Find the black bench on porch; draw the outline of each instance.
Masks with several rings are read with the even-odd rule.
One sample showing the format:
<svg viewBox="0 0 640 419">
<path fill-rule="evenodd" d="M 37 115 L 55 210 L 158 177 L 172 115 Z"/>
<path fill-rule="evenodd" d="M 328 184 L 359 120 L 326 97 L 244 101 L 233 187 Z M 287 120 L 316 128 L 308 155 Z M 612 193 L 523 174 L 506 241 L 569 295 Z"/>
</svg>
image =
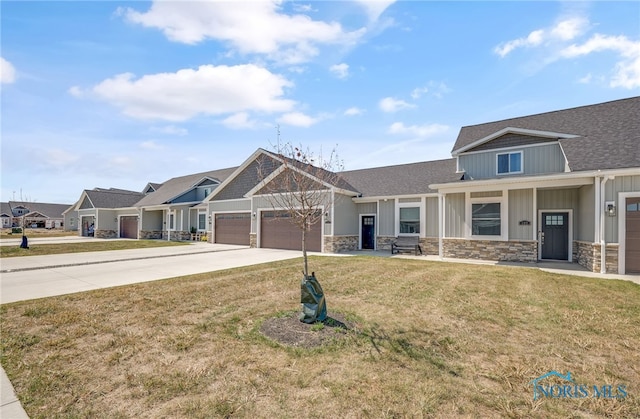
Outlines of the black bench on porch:
<svg viewBox="0 0 640 419">
<path fill-rule="evenodd" d="M 395 240 L 391 245 L 391 254 L 398 253 L 402 251 L 406 251 L 413 252 L 417 257 L 418 253 L 422 255 L 423 253 L 420 245 L 418 236 L 398 236 Z"/>
</svg>

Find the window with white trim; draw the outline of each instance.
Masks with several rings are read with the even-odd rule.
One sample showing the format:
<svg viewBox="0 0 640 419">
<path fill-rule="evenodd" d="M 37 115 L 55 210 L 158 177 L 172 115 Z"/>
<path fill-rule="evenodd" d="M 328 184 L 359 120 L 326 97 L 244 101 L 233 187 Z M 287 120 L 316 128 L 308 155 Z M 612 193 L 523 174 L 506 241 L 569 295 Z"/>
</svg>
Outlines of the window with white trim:
<svg viewBox="0 0 640 419">
<path fill-rule="evenodd" d="M 201 230 L 206 230 L 206 213 L 199 213 L 198 216 L 198 229 Z"/>
<path fill-rule="evenodd" d="M 419 205 L 414 207 L 403 207 L 399 208 L 399 234 L 420 234 L 420 209 Z"/>
<path fill-rule="evenodd" d="M 172 212 L 169 216 L 169 229 L 172 230 L 174 229 L 174 215 Z"/>
<path fill-rule="evenodd" d="M 501 202 L 487 202 L 483 203 L 471 203 L 471 234 L 474 236 L 501 236 Z"/>
<path fill-rule="evenodd" d="M 517 152 L 507 153 L 500 153 L 496 155 L 497 163 L 497 174 L 508 174 L 523 173 L 523 166 L 522 162 L 523 154 L 521 150 Z"/>
</svg>

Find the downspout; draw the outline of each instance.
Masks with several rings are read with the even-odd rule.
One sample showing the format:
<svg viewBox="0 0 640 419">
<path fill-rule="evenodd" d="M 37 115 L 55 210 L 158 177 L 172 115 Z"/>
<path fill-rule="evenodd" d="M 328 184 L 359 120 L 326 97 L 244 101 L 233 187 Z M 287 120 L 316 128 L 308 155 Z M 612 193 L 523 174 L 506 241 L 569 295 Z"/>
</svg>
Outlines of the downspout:
<svg viewBox="0 0 640 419">
<path fill-rule="evenodd" d="M 438 245 L 439 253 L 439 258 L 442 259 L 443 257 L 443 244 L 444 222 L 444 196 L 441 192 L 438 195 L 438 215 L 439 219 L 438 224 L 438 237 L 439 241 Z"/>
<path fill-rule="evenodd" d="M 606 247 L 605 224 L 605 201 L 606 197 L 605 188 L 607 181 L 616 177 L 610 176 L 605 176 L 601 179 L 600 186 L 600 203 L 599 207 L 600 215 L 600 236 L 601 258 L 601 268 L 600 273 L 606 273 Z"/>
</svg>

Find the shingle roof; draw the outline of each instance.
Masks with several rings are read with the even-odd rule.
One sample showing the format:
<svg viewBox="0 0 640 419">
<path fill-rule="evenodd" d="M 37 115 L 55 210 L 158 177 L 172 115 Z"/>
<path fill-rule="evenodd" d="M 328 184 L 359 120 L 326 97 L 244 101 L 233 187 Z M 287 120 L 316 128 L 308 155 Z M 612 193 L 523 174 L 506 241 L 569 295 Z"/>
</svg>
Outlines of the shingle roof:
<svg viewBox="0 0 640 419">
<path fill-rule="evenodd" d="M 69 204 L 42 203 L 34 202 L 27 202 L 9 201 L 8 205 L 12 208 L 18 206 L 22 206 L 26 208 L 31 212 L 38 212 L 45 216 L 49 218 L 63 218 L 62 214 L 69 206 Z M 4 206 L 3 211 L 4 213 Z"/>
<path fill-rule="evenodd" d="M 94 208 L 122 208 L 131 207 L 145 195 L 139 192 L 114 189 L 106 189 L 96 188 L 92 190 L 85 190 L 85 192 L 93 204 Z"/>
<path fill-rule="evenodd" d="M 429 189 L 429 184 L 451 182 L 459 179 L 460 174 L 456 174 L 456 159 L 439 160 L 366 169 L 341 172 L 340 176 L 344 179 L 365 197 L 409 195 L 432 193 L 437 191 Z"/>
<path fill-rule="evenodd" d="M 0 202 L 0 214 L 5 214 L 11 217 L 12 215 L 11 207 L 10 206 L 8 202 Z"/>
<path fill-rule="evenodd" d="M 626 168 L 640 166 L 640 96 L 625 99 L 568 109 L 509 119 L 476 125 L 463 127 L 453 148 L 454 152 L 479 140 L 506 128 L 518 128 L 576 135 L 579 137 L 559 140 L 572 171 Z"/>
<path fill-rule="evenodd" d="M 165 204 L 174 198 L 190 190 L 197 182 L 206 177 L 212 178 L 222 182 L 235 171 L 238 167 L 229 168 L 205 172 L 178 177 L 173 178 L 163 183 L 156 191 L 145 196 L 137 202 L 135 206 L 139 207 Z"/>
</svg>

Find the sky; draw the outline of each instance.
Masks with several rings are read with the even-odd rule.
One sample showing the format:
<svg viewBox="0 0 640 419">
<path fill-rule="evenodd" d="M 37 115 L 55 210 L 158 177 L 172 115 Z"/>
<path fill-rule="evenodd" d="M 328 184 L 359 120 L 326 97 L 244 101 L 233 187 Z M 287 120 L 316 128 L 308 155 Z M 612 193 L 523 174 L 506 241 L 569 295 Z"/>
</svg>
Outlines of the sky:
<svg viewBox="0 0 640 419">
<path fill-rule="evenodd" d="M 149 181 L 160 183 L 174 177 L 241 165 L 258 147 L 272 150 L 278 141 L 303 146 L 318 155 L 336 149 L 346 171 L 350 170 L 449 158 L 460 127 L 640 95 L 640 2 L 473 1 L 250 1 L 4 1 L 0 2 L 1 176 L 0 199 L 73 204 L 85 189 L 116 188 L 141 191 Z"/>
</svg>

